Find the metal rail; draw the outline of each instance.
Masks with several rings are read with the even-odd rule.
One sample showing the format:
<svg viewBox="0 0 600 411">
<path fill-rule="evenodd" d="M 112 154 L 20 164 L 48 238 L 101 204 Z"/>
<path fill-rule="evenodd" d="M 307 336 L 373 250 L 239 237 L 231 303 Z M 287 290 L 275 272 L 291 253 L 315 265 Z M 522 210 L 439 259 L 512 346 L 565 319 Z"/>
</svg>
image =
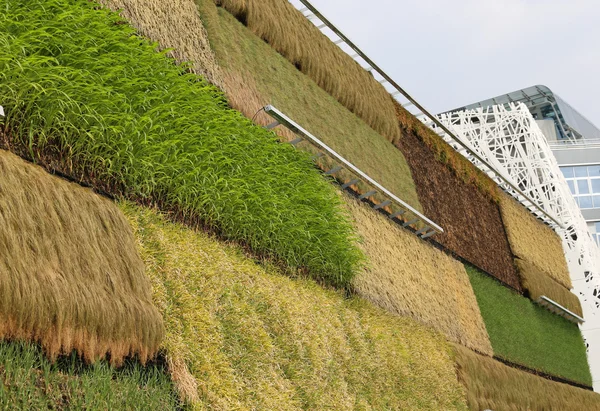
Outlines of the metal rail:
<svg viewBox="0 0 600 411">
<path fill-rule="evenodd" d="M 582 139 L 580 140 L 559 141 L 553 142 L 549 142 L 550 149 L 563 149 L 565 150 L 570 149 L 593 148 L 600 148 L 600 139 Z"/>
<path fill-rule="evenodd" d="M 416 114 L 417 118 L 424 115 L 429 120 L 429 124 L 433 123 L 466 151 L 479 162 L 484 165 L 487 170 L 481 170 L 490 173 L 494 175 L 516 193 L 523 198 L 547 218 L 560 227 L 564 228 L 565 226 L 547 212 L 524 193 L 500 172 L 492 167 L 488 162 L 473 151 L 433 115 L 424 108 L 373 61 L 343 33 L 324 16 L 307 0 L 298 0 L 306 7 L 300 12 L 308 10 L 313 14 L 304 16 L 309 19 L 313 16 L 317 17 L 323 24 L 315 26 L 321 30 L 326 27 L 338 36 L 341 40 L 333 43 L 337 45 L 344 43 L 352 49 L 355 53 L 354 58 L 360 56 L 369 66 L 368 71 L 374 71 L 380 75 L 383 79 L 381 83 L 388 82 L 396 91 L 390 94 L 394 97 L 401 93 L 408 101 L 403 107 L 414 106 L 421 112 Z"/>
<path fill-rule="evenodd" d="M 301 137 L 315 147 L 320 150 L 341 165 L 335 166 L 324 174 L 333 175 L 345 168 L 364 181 L 374 189 L 363 194 L 358 198 L 363 199 L 373 196 L 378 193 L 382 193 L 388 199 L 374 206 L 375 210 L 394 204 L 400 209 L 390 214 L 390 218 L 398 217 L 408 212 L 415 217 L 409 221 L 403 223 L 404 228 L 421 221 L 427 225 L 416 231 L 416 235 L 422 238 L 427 238 L 432 236 L 436 233 L 443 233 L 444 231 L 440 226 L 409 205 L 346 159 L 332 149 L 320 140 L 273 106 L 269 105 L 264 107 L 264 111 L 276 121 L 265 128 L 271 129 L 279 125 L 283 125 Z M 359 182 L 359 180 L 352 180 L 342 185 L 344 189 Z M 290 143 L 295 146 L 300 141 L 294 140 Z"/>
<path fill-rule="evenodd" d="M 538 303 L 546 308 L 552 312 L 559 315 L 572 322 L 581 323 L 586 322 L 583 318 L 564 307 L 558 303 L 545 296 L 541 295 L 537 301 Z"/>
</svg>

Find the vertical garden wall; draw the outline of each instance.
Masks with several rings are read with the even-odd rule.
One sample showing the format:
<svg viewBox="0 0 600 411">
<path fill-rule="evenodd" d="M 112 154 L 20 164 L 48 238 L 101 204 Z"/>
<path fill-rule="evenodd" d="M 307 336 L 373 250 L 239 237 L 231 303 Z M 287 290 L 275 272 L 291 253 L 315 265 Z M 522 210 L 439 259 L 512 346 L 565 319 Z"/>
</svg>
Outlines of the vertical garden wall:
<svg viewBox="0 0 600 411">
<path fill-rule="evenodd" d="M 53 385 L 62 360 L 73 348 L 90 362 L 108 354 L 113 365 L 133 364 L 132 381 L 125 381 L 103 362 L 88 374 L 65 377 L 76 387 L 88 387 L 94 379 L 123 382 L 125 391 L 141 386 L 140 404 L 227 409 L 466 409 L 495 408 L 568 409 L 575 403 L 598 408 L 597 395 L 569 385 L 590 386 L 584 342 L 576 326 L 531 302 L 545 294 L 578 313 L 581 307 L 572 292 L 558 237 L 497 188 L 493 182 L 401 108 L 369 74 L 333 44 L 286 1 L 180 0 L 172 4 L 137 0 L 102 0 L 103 4 L 120 11 L 133 24 L 87 0 L 9 0 L 0 19 L 0 95 L 8 116 L 0 121 L 0 144 L 6 149 L 119 199 L 120 207 L 88 190 L 58 179 L 6 152 L 0 154 L 0 218 L 7 229 L 0 230 L 0 274 L 2 338 L 37 340 L 57 366 L 45 362 L 33 346 L 17 354 L 36 359 L 36 367 Z M 256 125 L 270 120 L 258 109 L 271 103 L 445 229 L 428 242 L 340 190 L 314 166 L 309 154 L 282 143 L 274 133 Z M 160 362 L 151 385 L 145 383 L 157 364 L 141 365 L 159 351 Z M 0 368 L 0 388 L 9 386 L 12 399 L 16 394 Z M 531 398 L 544 390 L 553 390 L 549 398 Z M 277 130 L 284 140 L 292 135 L 288 130 Z"/>
</svg>

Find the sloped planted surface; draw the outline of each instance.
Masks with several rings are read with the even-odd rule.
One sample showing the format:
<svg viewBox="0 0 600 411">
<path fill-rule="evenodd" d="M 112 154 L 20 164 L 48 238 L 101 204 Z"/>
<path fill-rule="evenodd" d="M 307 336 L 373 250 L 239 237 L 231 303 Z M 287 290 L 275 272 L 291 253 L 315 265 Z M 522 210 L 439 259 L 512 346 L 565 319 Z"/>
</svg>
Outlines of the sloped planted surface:
<svg viewBox="0 0 600 411">
<path fill-rule="evenodd" d="M 459 379 L 465 384 L 469 408 L 474 411 L 478 411 L 486 409 L 495 410 L 519 410 L 544 411 L 548 410 L 577 411 L 584 410 L 589 411 L 600 410 L 600 395 L 596 393 L 568 385 L 548 380 L 538 376 L 513 368 L 491 358 L 479 355 L 467 349 L 456 346 Z"/>
<path fill-rule="evenodd" d="M 221 71 L 216 62 L 214 54 L 209 43 L 207 34 L 200 17 L 194 0 L 176 0 L 167 2 L 158 0 L 99 0 L 99 2 L 118 12 L 132 24 L 141 35 L 158 42 L 160 47 L 169 48 L 169 54 L 175 58 L 179 63 L 189 63 L 196 74 L 200 75 L 216 86 L 223 86 L 223 77 Z"/>
<path fill-rule="evenodd" d="M 153 285 L 154 296 L 165 317 L 167 333 L 165 348 L 173 377 L 184 398 L 199 408 L 296 410 L 301 409 L 465 409 L 463 392 L 457 378 L 450 348 L 443 337 L 410 320 L 391 315 L 360 299 L 346 297 L 343 293 L 324 289 L 311 280 L 287 278 L 275 268 L 258 265 L 234 247 L 224 245 L 206 235 L 166 221 L 156 212 L 124 204 L 123 208 L 132 224 Z"/>
<path fill-rule="evenodd" d="M 519 294 L 503 286 L 494 279 L 467 265 L 467 269 L 495 355 L 526 367 L 588 386 L 593 383 L 587 360 L 585 343 L 577 325 L 552 313 Z"/>
<path fill-rule="evenodd" d="M 549 227 L 536 218 L 531 213 L 515 200 L 504 193 L 500 199 L 500 208 L 512 251 L 516 256 L 530 264 L 532 264 L 548 275 L 555 281 L 568 289 L 572 288 L 572 285 L 560 237 Z"/>
<path fill-rule="evenodd" d="M 57 410 L 115 410 L 179 410 L 179 402 L 170 380 L 163 367 L 155 364 L 148 364 L 144 367 L 133 361 L 127 361 L 122 368 L 116 369 L 103 362 L 99 362 L 93 365 L 84 365 L 76 355 L 62 357 L 52 364 L 35 344 L 1 341 L 0 346 L 0 410 L 41 410 L 46 409 Z"/>
<path fill-rule="evenodd" d="M 109 353 L 112 364 L 119 364 L 125 356 L 137 354 L 143 362 L 156 354 L 164 334 L 162 319 L 152 301 L 150 284 L 144 273 L 144 266 L 138 255 L 130 227 L 119 209 L 109 201 L 84 188 L 52 176 L 39 167 L 32 165 L 5 151 L 0 151 L 0 282 L 0 338 L 30 340 L 39 341 L 51 358 L 74 349 L 88 361 L 94 361 Z"/>
<path fill-rule="evenodd" d="M 399 129 L 395 118 L 393 100 L 387 91 L 364 69 L 323 34 L 286 0 L 213 0 L 218 4 L 230 12 L 243 22 L 259 37 L 263 39 L 352 112 L 360 117 L 375 130 L 392 141 L 399 137 Z"/>
<path fill-rule="evenodd" d="M 427 216 L 444 228 L 445 232 L 435 236 L 435 240 L 454 253 L 489 273 L 515 289 L 520 289 L 520 281 L 513 263 L 512 253 L 509 245 L 498 205 L 487 195 L 474 185 L 467 182 L 446 164 L 442 163 L 436 156 L 434 151 L 413 133 L 408 133 L 399 141 L 398 146 L 404 154 L 410 166 L 421 204 Z"/>
<path fill-rule="evenodd" d="M 478 305 L 467 274 L 463 265 L 448 255 L 419 239 L 413 234 L 399 227 L 387 218 L 354 199 L 348 198 L 347 203 L 362 239 L 361 246 L 369 259 L 369 266 L 354 279 L 353 285 L 358 294 L 393 313 L 413 318 L 443 333 L 451 340 L 488 355 L 492 355 L 492 349 Z"/>
<path fill-rule="evenodd" d="M 577 296 L 568 289 L 557 282 L 534 265 L 524 260 L 517 259 L 516 264 L 518 268 L 522 283 L 523 288 L 528 294 L 533 301 L 537 301 L 541 296 L 545 296 L 556 302 L 581 317 L 583 316 L 582 306 Z"/>
<path fill-rule="evenodd" d="M 361 257 L 353 241 L 352 227 L 341 210 L 335 190 L 314 167 L 307 155 L 279 142 L 273 133 L 256 126 L 228 107 L 220 91 L 156 51 L 155 45 L 143 40 L 116 14 L 85 0 L 35 0 L 27 3 L 12 0 L 6 3 L 6 12 L 0 15 L 0 44 L 4 45 L 0 59 L 0 90 L 7 113 L 3 128 L 3 145 L 26 155 L 44 159 L 65 172 L 117 194 L 177 211 L 186 220 L 204 225 L 225 238 L 243 243 L 257 254 L 310 274 L 324 282 L 344 286 L 357 270 Z"/>
<path fill-rule="evenodd" d="M 267 104 L 272 104 L 376 180 L 416 209 L 421 210 L 409 167 L 401 152 L 395 148 L 391 142 L 368 126 L 362 119 L 351 112 L 321 88 L 308 76 L 299 71 L 286 59 L 226 11 L 215 6 L 211 0 L 198 1 L 201 15 L 218 62 L 224 73 L 225 92 L 232 107 L 238 110 L 259 124 L 266 125 L 272 123 L 273 119 L 259 110 Z M 282 126 L 274 130 L 285 139 L 291 140 L 297 137 Z"/>
</svg>

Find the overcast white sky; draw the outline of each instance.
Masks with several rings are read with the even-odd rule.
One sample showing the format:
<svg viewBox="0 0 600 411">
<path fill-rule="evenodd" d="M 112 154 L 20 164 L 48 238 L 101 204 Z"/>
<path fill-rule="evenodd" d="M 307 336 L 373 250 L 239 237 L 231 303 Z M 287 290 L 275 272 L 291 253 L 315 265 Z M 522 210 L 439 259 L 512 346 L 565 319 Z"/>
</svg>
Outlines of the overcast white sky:
<svg viewBox="0 0 600 411">
<path fill-rule="evenodd" d="M 311 0 L 315 6 L 403 87 L 430 111 L 436 113 L 537 84 L 545 84 L 600 128 L 600 5 L 600 0 L 319 0 Z"/>
</svg>

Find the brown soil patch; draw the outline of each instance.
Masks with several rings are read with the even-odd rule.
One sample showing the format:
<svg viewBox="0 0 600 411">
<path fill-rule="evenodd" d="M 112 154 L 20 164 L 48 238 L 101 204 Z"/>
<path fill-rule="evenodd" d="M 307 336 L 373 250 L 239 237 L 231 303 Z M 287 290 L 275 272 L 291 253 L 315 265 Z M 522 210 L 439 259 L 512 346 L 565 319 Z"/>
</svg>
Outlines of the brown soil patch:
<svg viewBox="0 0 600 411">
<path fill-rule="evenodd" d="M 445 233 L 436 235 L 435 240 L 452 252 L 492 275 L 513 288 L 521 290 L 519 279 L 513 263 L 511 250 L 507 239 L 498 205 L 480 190 L 460 178 L 446 165 L 437 160 L 433 152 L 413 133 L 407 133 L 396 144 L 404 154 L 410 167 L 416 186 L 420 201 L 427 216 L 444 228 Z"/>
</svg>

